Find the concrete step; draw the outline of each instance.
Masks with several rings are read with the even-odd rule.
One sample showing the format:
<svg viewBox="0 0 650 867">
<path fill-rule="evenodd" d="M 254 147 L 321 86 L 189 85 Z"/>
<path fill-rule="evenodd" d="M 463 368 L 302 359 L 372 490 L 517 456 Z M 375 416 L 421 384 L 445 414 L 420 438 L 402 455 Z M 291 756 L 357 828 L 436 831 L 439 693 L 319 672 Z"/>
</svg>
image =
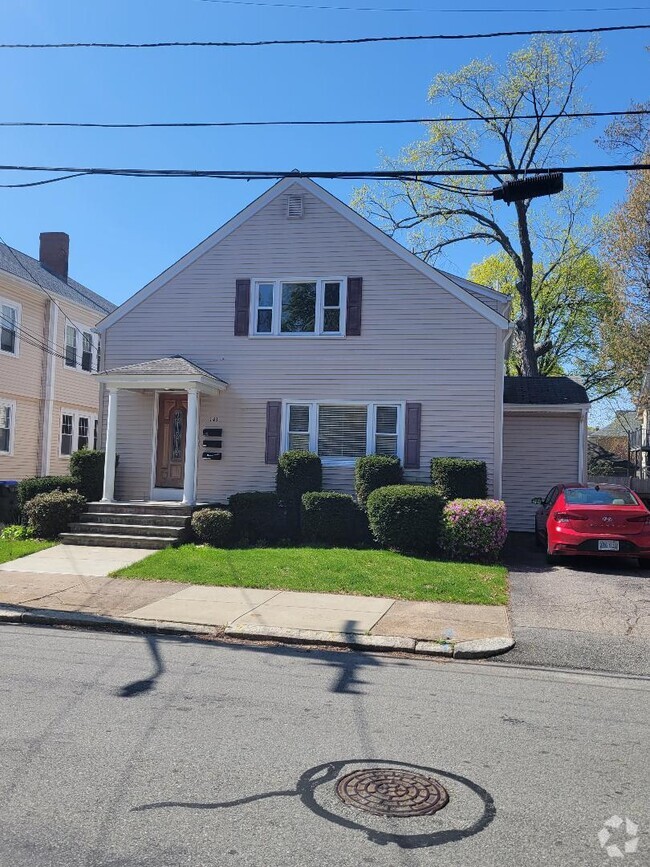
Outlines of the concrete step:
<svg viewBox="0 0 650 867">
<path fill-rule="evenodd" d="M 120 502 L 110 503 L 92 502 L 88 504 L 88 511 L 92 513 L 126 514 L 141 515 L 151 514 L 173 516 L 190 516 L 196 507 L 185 505 L 178 503 L 154 503 L 150 502 L 134 503 L 128 503 Z"/>
<path fill-rule="evenodd" d="M 160 538 L 131 535 L 111 535 L 84 533 L 62 533 L 59 538 L 63 544 L 108 547 L 118 547 L 148 549 L 162 549 L 172 546 L 176 540 L 165 538 Z"/>
<path fill-rule="evenodd" d="M 180 537 L 184 528 L 179 528 L 160 526 L 123 524 L 84 522 L 70 524 L 70 530 L 76 534 L 97 534 L 117 536 L 128 536 L 132 535 L 165 538 L 174 541 Z"/>
<path fill-rule="evenodd" d="M 184 529 L 189 523 L 189 516 L 181 515 L 139 514 L 127 513 L 122 511 L 118 513 L 85 512 L 80 516 L 81 523 L 93 523 L 136 526 L 142 525 L 166 527 L 178 529 Z"/>
</svg>

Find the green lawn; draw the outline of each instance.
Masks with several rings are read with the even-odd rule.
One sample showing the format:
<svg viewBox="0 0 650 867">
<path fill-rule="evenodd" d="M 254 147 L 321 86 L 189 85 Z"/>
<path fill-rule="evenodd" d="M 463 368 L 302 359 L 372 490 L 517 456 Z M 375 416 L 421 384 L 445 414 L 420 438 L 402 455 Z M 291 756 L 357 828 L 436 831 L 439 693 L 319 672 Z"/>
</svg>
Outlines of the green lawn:
<svg viewBox="0 0 650 867">
<path fill-rule="evenodd" d="M 286 548 L 219 549 L 192 545 L 185 545 L 178 548 L 163 549 L 140 561 L 112 574 L 120 577 L 171 581 L 202 585 L 237 586 L 305 591 L 332 592 L 391 597 L 413 600 L 438 601 L 483 604 L 507 604 L 507 570 L 503 567 L 438 561 L 405 556 L 382 550 L 335 549 L 302 547 Z"/>
<path fill-rule="evenodd" d="M 47 548 L 52 546 L 55 542 L 40 541 L 30 539 L 11 541 L 0 540 L 0 563 L 7 562 Z"/>
</svg>

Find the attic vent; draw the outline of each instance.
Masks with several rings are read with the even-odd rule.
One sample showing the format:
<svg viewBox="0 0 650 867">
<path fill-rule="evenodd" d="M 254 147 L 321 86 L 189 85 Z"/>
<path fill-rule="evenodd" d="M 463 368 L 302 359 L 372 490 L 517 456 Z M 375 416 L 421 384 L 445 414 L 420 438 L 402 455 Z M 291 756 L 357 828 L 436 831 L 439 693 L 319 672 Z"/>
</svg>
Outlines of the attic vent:
<svg viewBox="0 0 650 867">
<path fill-rule="evenodd" d="M 300 195 L 287 195 L 287 219 L 299 219 L 303 218 L 303 197 Z"/>
</svg>

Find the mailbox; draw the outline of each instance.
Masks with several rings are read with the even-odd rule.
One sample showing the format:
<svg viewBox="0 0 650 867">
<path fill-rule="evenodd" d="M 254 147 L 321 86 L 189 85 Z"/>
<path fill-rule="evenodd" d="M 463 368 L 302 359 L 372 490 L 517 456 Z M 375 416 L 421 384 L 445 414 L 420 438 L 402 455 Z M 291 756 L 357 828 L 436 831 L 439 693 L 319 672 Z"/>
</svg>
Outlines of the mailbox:
<svg viewBox="0 0 650 867">
<path fill-rule="evenodd" d="M 206 451 L 202 453 L 202 458 L 208 460 L 222 460 L 222 452 L 210 452 Z"/>
<path fill-rule="evenodd" d="M 212 437 L 217 438 L 222 437 L 222 428 L 203 428 L 203 437 L 210 438 Z"/>
<path fill-rule="evenodd" d="M 203 447 L 214 449 L 218 449 L 222 448 L 222 440 L 218 440 L 204 439 L 203 442 Z"/>
</svg>

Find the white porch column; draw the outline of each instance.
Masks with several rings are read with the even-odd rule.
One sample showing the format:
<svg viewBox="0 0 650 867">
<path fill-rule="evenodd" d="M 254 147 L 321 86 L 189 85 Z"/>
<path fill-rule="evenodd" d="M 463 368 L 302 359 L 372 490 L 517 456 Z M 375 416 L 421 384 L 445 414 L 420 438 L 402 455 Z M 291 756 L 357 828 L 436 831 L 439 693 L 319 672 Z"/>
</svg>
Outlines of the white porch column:
<svg viewBox="0 0 650 867">
<path fill-rule="evenodd" d="M 188 397 L 184 473 L 183 503 L 193 505 L 196 501 L 196 486 L 197 452 L 199 420 L 199 396 L 197 390 L 188 388 L 187 393 Z"/>
<path fill-rule="evenodd" d="M 117 428 L 117 409 L 118 389 L 108 387 L 108 404 L 105 458 L 103 491 L 102 502 L 112 502 L 114 498 L 115 472 Z"/>
</svg>

